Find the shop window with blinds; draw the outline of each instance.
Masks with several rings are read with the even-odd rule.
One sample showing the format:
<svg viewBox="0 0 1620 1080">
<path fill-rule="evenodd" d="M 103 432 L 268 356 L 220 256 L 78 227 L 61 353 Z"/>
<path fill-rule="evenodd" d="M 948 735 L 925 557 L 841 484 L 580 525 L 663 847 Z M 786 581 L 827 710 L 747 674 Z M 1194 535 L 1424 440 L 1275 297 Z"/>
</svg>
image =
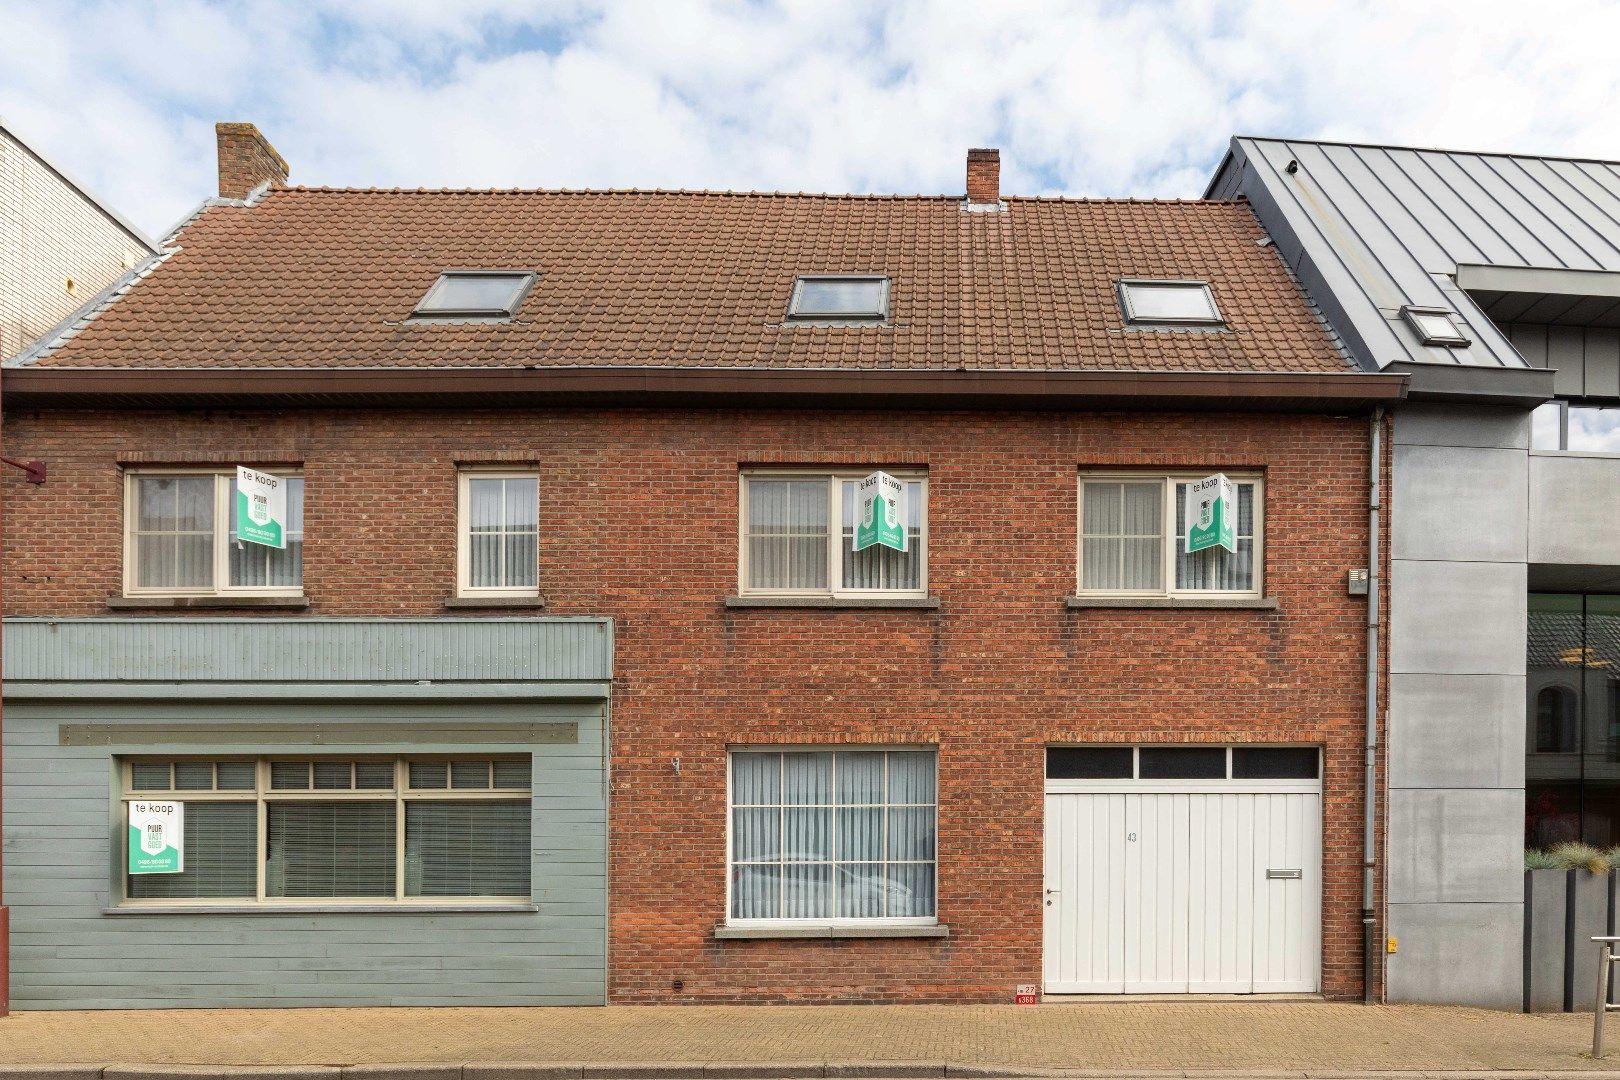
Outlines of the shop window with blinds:
<svg viewBox="0 0 1620 1080">
<path fill-rule="evenodd" d="M 1203 477 L 1140 475 L 1082 476 L 1080 483 L 1079 593 L 1085 594 L 1129 596 L 1180 595 L 1257 595 L 1261 592 L 1263 483 L 1259 477 L 1230 475 L 1237 490 L 1236 552 L 1217 547 L 1190 553 L 1186 550 L 1185 496 L 1189 485 Z"/>
<path fill-rule="evenodd" d="M 927 480 L 923 474 L 893 473 L 906 487 L 906 551 L 875 545 L 858 552 L 854 548 L 858 484 L 871 470 L 831 473 L 791 472 L 746 472 L 742 474 L 741 511 L 740 590 L 743 595 L 913 597 L 926 595 L 927 519 Z"/>
<path fill-rule="evenodd" d="M 933 923 L 936 918 L 936 754 L 931 750 L 750 750 L 731 753 L 730 810 L 729 918 L 733 922 L 784 921 Z"/>
<path fill-rule="evenodd" d="M 126 474 L 125 520 L 126 524 L 125 591 L 132 595 L 301 595 L 304 537 L 304 479 L 296 473 L 277 472 L 287 485 L 287 519 L 282 549 L 240 540 L 236 530 L 236 479 L 233 471 L 131 471 Z"/>
<path fill-rule="evenodd" d="M 527 597 L 538 596 L 538 476 L 534 473 L 503 473 L 483 471 L 464 471 L 460 478 L 460 524 L 458 532 L 459 591 L 462 596 L 504 596 Z"/>
<path fill-rule="evenodd" d="M 126 902 L 133 904 L 194 903 L 318 903 L 529 902 L 530 896 L 531 763 L 527 757 L 475 758 L 129 759 L 122 763 L 124 806 L 146 799 L 183 803 L 182 871 L 175 873 L 126 873 Z"/>
</svg>

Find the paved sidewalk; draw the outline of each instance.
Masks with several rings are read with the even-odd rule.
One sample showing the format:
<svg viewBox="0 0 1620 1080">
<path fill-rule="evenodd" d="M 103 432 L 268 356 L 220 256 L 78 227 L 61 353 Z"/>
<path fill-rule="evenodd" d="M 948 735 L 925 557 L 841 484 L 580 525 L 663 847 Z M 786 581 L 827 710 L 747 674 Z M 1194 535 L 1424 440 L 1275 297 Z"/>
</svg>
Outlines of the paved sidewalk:
<svg viewBox="0 0 1620 1080">
<path fill-rule="evenodd" d="M 350 1065 L 360 1063 L 443 1063 L 469 1080 L 476 1071 L 462 1064 L 523 1063 L 565 1065 L 556 1075 L 601 1075 L 601 1066 L 656 1065 L 690 1075 L 728 1072 L 719 1065 L 769 1066 L 801 1076 L 847 1074 L 862 1065 L 868 1075 L 900 1075 L 902 1064 L 937 1075 L 980 1067 L 1005 1070 L 1085 1070 L 1130 1075 L 1201 1070 L 1303 1075 L 1366 1072 L 1620 1072 L 1620 1053 L 1604 1063 L 1588 1059 L 1591 1016 L 1516 1014 L 1457 1008 L 1296 1002 L 1111 1002 L 1036 1006 L 696 1006 L 576 1008 L 398 1008 L 25 1012 L 0 1021 L 0 1077 L 8 1065 L 65 1064 Z M 106 1070 L 106 1078 L 139 1076 L 139 1070 Z M 1620 1047 L 1620 1019 L 1612 1041 Z"/>
</svg>

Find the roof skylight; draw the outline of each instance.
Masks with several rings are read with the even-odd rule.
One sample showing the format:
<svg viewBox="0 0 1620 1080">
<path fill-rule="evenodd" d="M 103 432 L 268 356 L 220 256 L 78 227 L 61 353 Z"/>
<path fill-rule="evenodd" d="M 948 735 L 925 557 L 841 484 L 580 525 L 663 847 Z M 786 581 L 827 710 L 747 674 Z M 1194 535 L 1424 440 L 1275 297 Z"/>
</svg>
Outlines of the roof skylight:
<svg viewBox="0 0 1620 1080">
<path fill-rule="evenodd" d="M 1402 308 L 1401 314 L 1419 337 L 1424 345 L 1458 348 L 1469 346 L 1472 342 L 1457 324 L 1451 312 L 1445 309 L 1408 306 Z"/>
<path fill-rule="evenodd" d="M 493 270 L 451 270 L 443 273 L 418 304 L 412 315 L 418 318 L 511 318 L 534 281 L 535 274 L 529 271 Z"/>
<path fill-rule="evenodd" d="M 1224 321 L 1216 305 L 1209 285 L 1204 281 L 1178 280 L 1127 279 L 1119 282 L 1119 298 L 1127 324 L 1137 326 L 1224 326 Z"/>
<path fill-rule="evenodd" d="M 862 275 L 826 275 L 822 276 L 802 276 L 797 279 L 790 304 L 788 318 L 796 320 L 846 320 L 881 321 L 888 316 L 888 279 L 882 276 Z"/>
</svg>

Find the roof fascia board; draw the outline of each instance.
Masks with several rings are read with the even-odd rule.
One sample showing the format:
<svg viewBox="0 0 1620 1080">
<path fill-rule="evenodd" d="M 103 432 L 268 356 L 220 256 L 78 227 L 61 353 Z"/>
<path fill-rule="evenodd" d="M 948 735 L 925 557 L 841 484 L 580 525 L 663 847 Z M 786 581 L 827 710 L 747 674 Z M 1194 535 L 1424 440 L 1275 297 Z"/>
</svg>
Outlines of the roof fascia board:
<svg viewBox="0 0 1620 1080">
<path fill-rule="evenodd" d="M 1455 279 L 1458 286 L 1464 290 L 1566 296 L 1620 298 L 1620 271 L 1608 271 L 1562 268 L 1509 267 L 1480 264 L 1458 264 Z"/>
<path fill-rule="evenodd" d="M 145 233 L 90 190 L 72 175 L 21 135 L 10 121 L 0 114 L 0 130 L 4 131 L 42 165 L 79 194 L 83 199 L 130 236 L 134 240 L 146 248 L 149 254 L 157 254 L 159 245 Z"/>
<path fill-rule="evenodd" d="M 1552 399 L 1555 373 L 1553 369 L 1488 367 L 1470 365 L 1398 362 L 1388 365 L 1387 372 L 1409 376 L 1408 398 L 1413 401 L 1427 401 L 1468 404 L 1533 407 Z"/>
<path fill-rule="evenodd" d="M 660 399 L 828 401 L 857 404 L 899 400 L 918 405 L 989 401 L 1025 407 L 1067 407 L 1079 404 L 1130 404 L 1143 407 L 1252 409 L 1269 407 L 1338 409 L 1401 399 L 1405 391 L 1406 376 L 1385 374 L 995 371 L 615 368 L 493 369 L 159 370 L 35 368 L 5 369 L 5 398 L 12 403 L 71 405 L 91 397 L 172 401 L 274 401 L 287 399 L 448 401 L 470 396 L 526 395 L 536 402 L 617 399 Z"/>
</svg>

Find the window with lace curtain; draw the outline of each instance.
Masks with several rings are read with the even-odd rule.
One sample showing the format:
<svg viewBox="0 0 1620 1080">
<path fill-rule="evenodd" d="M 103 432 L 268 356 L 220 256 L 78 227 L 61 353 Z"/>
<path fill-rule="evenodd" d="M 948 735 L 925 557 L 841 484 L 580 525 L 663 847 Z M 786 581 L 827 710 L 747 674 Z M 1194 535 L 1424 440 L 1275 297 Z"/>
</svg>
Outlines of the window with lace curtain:
<svg viewBox="0 0 1620 1080">
<path fill-rule="evenodd" d="M 235 470 L 131 470 L 126 473 L 125 527 L 126 531 L 125 586 L 126 595 L 302 595 L 304 479 L 295 472 L 276 471 L 286 481 L 287 513 L 284 547 L 279 549 L 239 540 L 235 526 L 236 485 Z"/>
<path fill-rule="evenodd" d="M 1259 477 L 1230 474 L 1238 493 L 1235 553 L 1220 547 L 1189 553 L 1185 550 L 1185 496 L 1188 485 L 1208 475 L 1204 473 L 1181 475 L 1127 474 L 1082 476 L 1080 482 L 1079 593 L 1086 595 L 1150 596 L 1260 595 L 1263 558 L 1263 484 Z"/>
<path fill-rule="evenodd" d="M 830 472 L 788 471 L 750 471 L 742 474 L 741 511 L 740 589 L 742 595 L 910 597 L 926 595 L 927 515 L 927 476 L 912 471 L 890 473 L 906 485 L 907 551 L 878 546 L 854 551 L 855 518 L 858 511 L 857 485 L 871 470 Z"/>
<path fill-rule="evenodd" d="M 530 597 L 538 596 L 538 477 L 536 473 L 467 470 L 460 474 L 458 546 L 458 591 L 461 596 Z"/>
<path fill-rule="evenodd" d="M 937 813 L 936 798 L 936 754 L 932 750 L 810 748 L 785 750 L 737 750 L 730 758 L 730 811 L 729 922 L 777 921 L 934 923 L 936 916 Z"/>
<path fill-rule="evenodd" d="M 348 902 L 413 903 L 455 901 L 528 902 L 530 898 L 531 761 L 526 757 L 442 758 L 140 758 L 121 761 L 124 803 L 153 798 L 184 804 L 183 872 L 126 875 L 125 902 L 131 905 Z"/>
</svg>

